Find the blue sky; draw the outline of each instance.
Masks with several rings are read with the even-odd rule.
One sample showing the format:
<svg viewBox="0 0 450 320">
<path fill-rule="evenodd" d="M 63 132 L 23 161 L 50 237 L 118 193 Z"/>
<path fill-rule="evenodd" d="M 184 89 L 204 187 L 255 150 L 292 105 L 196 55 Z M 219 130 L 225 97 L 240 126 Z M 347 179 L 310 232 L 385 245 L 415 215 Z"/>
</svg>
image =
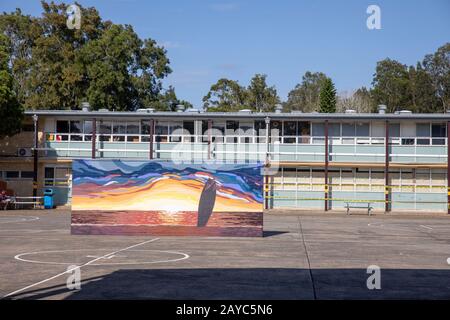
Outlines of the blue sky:
<svg viewBox="0 0 450 320">
<path fill-rule="evenodd" d="M 110 0 L 106 1 L 78 0 L 84 6 L 95 6 L 104 20 L 109 19 L 116 23 L 131 24 L 142 38 L 152 38 L 166 47 L 173 72 L 164 82 L 165 88 L 173 84 L 179 97 L 190 101 L 197 107 L 201 107 L 201 99 L 208 91 L 210 86 L 222 77 L 238 80 L 241 85 L 247 85 L 255 72 L 268 74 L 268 84 L 275 85 L 282 100 L 286 99 L 289 91 L 299 82 L 306 71 L 322 71 L 333 79 L 339 92 L 350 91 L 362 86 L 370 86 L 377 61 L 388 57 L 409 65 L 421 60 L 425 54 L 433 52 L 439 47 L 450 40 L 450 0 L 397 0 L 393 1 L 375 0 L 370 1 L 362 0 L 328 1 L 322 0 L 189 0 L 168 0 L 162 1 L 146 0 Z M 0 0 L 0 11 L 11 11 L 20 6 L 25 14 L 40 15 L 41 9 L 39 0 Z M 366 27 L 367 7 L 373 3 L 381 8 L 381 30 L 370 30 Z"/>
</svg>

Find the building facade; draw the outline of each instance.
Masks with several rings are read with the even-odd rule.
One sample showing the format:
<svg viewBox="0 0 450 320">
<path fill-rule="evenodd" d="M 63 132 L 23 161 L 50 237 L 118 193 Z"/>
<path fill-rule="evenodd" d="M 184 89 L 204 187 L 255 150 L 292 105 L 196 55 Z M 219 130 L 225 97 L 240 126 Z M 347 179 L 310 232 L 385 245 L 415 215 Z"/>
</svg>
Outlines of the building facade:
<svg viewBox="0 0 450 320">
<path fill-rule="evenodd" d="M 32 195 L 35 189 L 38 195 L 47 187 L 54 188 L 56 205 L 71 204 L 71 162 L 74 158 L 161 160 L 197 162 L 250 162 L 261 161 L 267 164 L 265 183 L 266 209 L 288 208 L 334 210 L 343 208 L 346 202 L 369 202 L 377 210 L 405 210 L 448 211 L 448 164 L 447 131 L 450 114 L 414 114 L 401 112 L 397 114 L 368 114 L 262 113 L 238 112 L 234 113 L 180 112 L 157 112 L 147 109 L 133 112 L 83 111 L 27 111 L 23 132 L 0 142 L 0 177 L 15 194 L 25 196 Z M 36 158 L 33 146 L 37 140 Z M 34 121 L 37 129 L 35 138 Z"/>
</svg>

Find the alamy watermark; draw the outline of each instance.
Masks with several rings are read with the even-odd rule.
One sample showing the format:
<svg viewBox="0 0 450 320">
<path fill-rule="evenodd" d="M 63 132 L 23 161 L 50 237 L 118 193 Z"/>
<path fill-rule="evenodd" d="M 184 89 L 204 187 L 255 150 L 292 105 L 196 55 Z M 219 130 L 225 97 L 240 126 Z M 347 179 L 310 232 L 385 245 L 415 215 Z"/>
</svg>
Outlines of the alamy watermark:
<svg viewBox="0 0 450 320">
<path fill-rule="evenodd" d="M 66 10 L 67 18 L 66 22 L 67 28 L 71 30 L 75 29 L 79 30 L 81 27 L 81 10 L 79 6 L 75 4 L 73 4 L 68 6 Z"/>
<path fill-rule="evenodd" d="M 370 30 L 380 30 L 381 28 L 381 10 L 379 6 L 377 5 L 369 5 L 367 8 L 366 13 L 370 15 L 369 16 L 366 21 L 367 28 Z"/>
<path fill-rule="evenodd" d="M 367 267 L 367 274 L 371 275 L 367 278 L 366 285 L 369 290 L 380 290 L 381 288 L 381 269 L 379 266 L 375 265 L 371 265 Z"/>
</svg>

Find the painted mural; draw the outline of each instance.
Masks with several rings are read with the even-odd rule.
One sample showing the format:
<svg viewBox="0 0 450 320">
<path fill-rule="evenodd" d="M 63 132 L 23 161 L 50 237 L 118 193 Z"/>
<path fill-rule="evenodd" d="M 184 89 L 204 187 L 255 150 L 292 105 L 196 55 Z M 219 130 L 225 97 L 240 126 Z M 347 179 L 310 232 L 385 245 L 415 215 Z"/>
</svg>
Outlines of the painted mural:
<svg viewBox="0 0 450 320">
<path fill-rule="evenodd" d="M 227 164 L 221 165 L 201 164 L 174 164 L 170 162 L 147 161 L 95 160 L 73 160 L 72 221 L 71 228 L 72 234 L 163 235 L 244 236 L 262 236 L 263 228 L 263 181 L 260 164 Z"/>
</svg>

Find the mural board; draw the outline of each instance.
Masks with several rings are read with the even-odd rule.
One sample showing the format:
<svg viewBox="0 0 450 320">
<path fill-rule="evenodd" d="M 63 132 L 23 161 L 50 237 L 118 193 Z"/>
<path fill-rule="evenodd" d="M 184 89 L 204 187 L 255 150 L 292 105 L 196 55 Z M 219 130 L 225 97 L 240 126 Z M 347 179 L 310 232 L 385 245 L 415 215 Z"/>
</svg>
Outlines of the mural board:
<svg viewBox="0 0 450 320">
<path fill-rule="evenodd" d="M 201 164 L 175 164 L 171 162 L 151 161 L 104 160 L 73 160 L 72 211 L 72 221 L 71 228 L 72 234 L 144 235 L 187 235 L 210 236 L 262 236 L 263 228 L 263 181 L 261 164 L 225 164 L 221 165 Z"/>
</svg>

